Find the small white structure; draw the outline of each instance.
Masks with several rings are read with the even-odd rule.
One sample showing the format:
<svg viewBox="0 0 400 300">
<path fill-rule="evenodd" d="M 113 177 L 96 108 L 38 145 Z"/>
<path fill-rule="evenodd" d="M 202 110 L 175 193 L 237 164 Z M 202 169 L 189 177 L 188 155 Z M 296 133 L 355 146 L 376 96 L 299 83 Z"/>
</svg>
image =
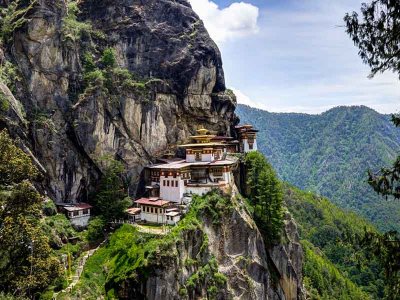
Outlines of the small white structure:
<svg viewBox="0 0 400 300">
<path fill-rule="evenodd" d="M 176 225 L 176 224 L 181 218 L 181 213 L 177 211 L 166 212 L 166 223 L 170 225 Z"/>
<path fill-rule="evenodd" d="M 139 221 L 141 221 L 141 209 L 137 207 L 131 207 L 133 208 L 128 208 L 126 211 L 126 213 L 128 217 L 128 221 L 131 222 L 135 223 Z"/>
<path fill-rule="evenodd" d="M 180 212 L 172 207 L 172 202 L 160 199 L 160 198 L 155 197 L 153 198 L 141 198 L 135 201 L 136 205 L 140 206 L 141 211 L 140 213 L 141 221 L 144 221 L 152 223 L 165 224 L 176 224 L 176 222 L 180 220 Z M 172 214 L 170 213 L 175 212 Z"/>
<path fill-rule="evenodd" d="M 86 227 L 88 226 L 89 218 L 90 220 L 92 206 L 86 203 L 78 203 L 74 204 L 66 204 L 60 205 L 65 212 L 67 216 L 70 220 L 73 225 L 79 227 Z"/>
</svg>

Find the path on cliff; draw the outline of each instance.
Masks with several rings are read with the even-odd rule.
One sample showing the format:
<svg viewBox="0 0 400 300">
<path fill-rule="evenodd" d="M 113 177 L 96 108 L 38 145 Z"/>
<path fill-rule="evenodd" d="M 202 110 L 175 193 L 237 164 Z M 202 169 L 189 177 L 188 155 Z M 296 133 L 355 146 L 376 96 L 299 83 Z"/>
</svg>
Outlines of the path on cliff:
<svg viewBox="0 0 400 300">
<path fill-rule="evenodd" d="M 85 265 L 88 259 L 102 246 L 103 246 L 107 239 L 100 243 L 99 246 L 94 249 L 89 250 L 84 252 L 84 255 L 80 258 L 77 269 L 76 268 L 75 273 L 72 277 L 72 282 L 64 289 L 59 292 L 53 294 L 53 299 L 56 300 L 59 294 L 69 294 L 72 290 L 74 286 L 78 283 L 83 271 Z"/>
</svg>

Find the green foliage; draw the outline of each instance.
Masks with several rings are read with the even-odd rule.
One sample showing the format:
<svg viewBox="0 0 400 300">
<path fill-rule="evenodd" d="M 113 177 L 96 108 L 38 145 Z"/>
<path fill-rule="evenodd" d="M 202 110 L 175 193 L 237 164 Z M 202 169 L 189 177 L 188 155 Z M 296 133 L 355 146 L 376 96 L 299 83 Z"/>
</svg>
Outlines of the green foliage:
<svg viewBox="0 0 400 300">
<path fill-rule="evenodd" d="M 68 1 L 67 6 L 68 9 L 66 17 L 63 20 L 62 28 L 62 32 L 64 40 L 68 40 L 69 39 L 73 41 L 77 41 L 81 39 L 84 34 L 89 35 L 92 31 L 92 25 L 88 22 L 78 21 L 77 16 L 80 12 L 78 5 L 78 1 Z"/>
<path fill-rule="evenodd" d="M 207 286 L 207 299 L 216 299 L 219 290 L 225 286 L 227 280 L 226 276 L 218 272 L 218 265 L 216 259 L 213 257 L 204 265 L 198 268 L 196 272 L 191 275 L 186 282 L 185 285 L 187 292 L 182 294 L 193 294 L 193 291 L 204 286 Z"/>
<path fill-rule="evenodd" d="M 95 243 L 103 240 L 104 238 L 104 231 L 106 224 L 106 222 L 100 217 L 94 217 L 96 218 L 92 218 L 89 222 L 87 233 L 87 240 L 91 243 Z"/>
<path fill-rule="evenodd" d="M 104 157 L 100 160 L 106 166 L 99 184 L 99 188 L 94 199 L 95 204 L 99 215 L 107 222 L 116 219 L 122 219 L 125 215 L 125 211 L 132 203 L 126 192 L 122 178 L 124 167 L 122 163 L 109 157 Z"/>
<path fill-rule="evenodd" d="M 114 49 L 112 48 L 106 48 L 103 52 L 101 59 L 101 64 L 103 67 L 104 68 L 114 68 L 116 65 L 116 53 Z"/>
<path fill-rule="evenodd" d="M 46 216 L 53 216 L 57 214 L 57 210 L 56 206 L 54 202 L 50 200 L 43 202 L 42 208 L 43 212 Z"/>
<path fill-rule="evenodd" d="M 385 270 L 385 276 L 386 280 L 385 285 L 385 293 L 386 299 L 400 299 L 400 250 L 400 234 L 396 232 L 389 232 L 384 234 L 380 234 L 369 230 L 365 235 L 361 242 L 361 245 L 366 253 L 368 259 L 378 259 Z"/>
<path fill-rule="evenodd" d="M 4 83 L 11 91 L 11 92 L 15 93 L 16 91 L 15 83 L 22 80 L 22 78 L 17 66 L 9 61 L 5 61 L 4 63 L 0 65 L 0 81 Z M 1 96 L 4 97 L 6 96 Z"/>
<path fill-rule="evenodd" d="M 314 300 L 319 299 L 345 300 L 349 299 L 354 300 L 366 300 L 371 298 L 368 294 L 364 292 L 352 282 L 340 273 L 332 263 L 322 255 L 318 254 L 318 250 L 310 243 L 304 240 L 302 244 L 305 254 L 304 275 L 304 283 L 310 299 Z"/>
<path fill-rule="evenodd" d="M 257 136 L 258 148 L 268 159 L 277 172 L 280 178 L 291 183 L 304 190 L 311 191 L 327 197 L 342 208 L 353 210 L 372 222 L 382 230 L 400 230 L 400 202 L 392 201 L 387 201 L 378 196 L 368 184 L 366 175 L 368 169 L 375 171 L 379 170 L 381 166 L 393 164 L 398 155 L 400 147 L 400 132 L 393 127 L 389 115 L 382 115 L 366 107 L 340 107 L 332 109 L 320 115 L 293 114 L 271 113 L 242 105 L 238 105 L 237 112 L 243 123 L 250 123 L 260 130 Z"/>
<path fill-rule="evenodd" d="M 100 59 L 96 60 L 91 54 L 87 52 L 83 55 L 82 62 L 84 69 L 83 77 L 84 81 L 84 92 L 80 96 L 80 101 L 82 101 L 88 96 L 101 89 L 103 93 L 109 97 L 111 104 L 118 103 L 118 96 L 122 93 L 133 91 L 144 97 L 147 96 L 147 91 L 146 84 L 156 79 L 153 79 L 146 82 L 137 78 L 127 69 L 118 67 L 116 59 L 116 51 L 112 48 L 106 48 L 102 53 Z"/>
<path fill-rule="evenodd" d="M 58 260 L 53 255 L 49 245 L 49 240 L 42 230 L 39 220 L 41 215 L 41 206 L 42 198 L 29 181 L 37 177 L 38 172 L 27 155 L 17 148 L 4 130 L 0 135 L 0 226 L 1 230 L 0 241 L 0 291 L 11 291 L 17 295 L 24 295 L 40 291 L 61 275 L 62 269 Z"/>
<path fill-rule="evenodd" d="M 31 10 L 36 4 L 38 0 L 33 0 L 25 1 L 17 0 L 13 1 L 3 8 L 0 8 L 0 40 L 4 42 L 8 41 L 12 38 L 13 34 L 16 30 L 20 28 L 28 21 L 27 17 Z"/>
<path fill-rule="evenodd" d="M 94 298 L 104 295 L 114 294 L 125 280 L 138 283 L 145 281 L 152 272 L 161 265 L 168 265 L 168 261 L 175 260 L 177 253 L 173 250 L 175 245 L 185 242 L 184 238 L 201 230 L 201 219 L 206 219 L 214 222 L 219 218 L 229 217 L 232 209 L 229 197 L 221 195 L 217 190 L 206 195 L 194 197 L 189 211 L 183 219 L 165 236 L 156 236 L 139 232 L 132 225 L 124 225 L 112 234 L 107 245 L 96 252 L 87 262 L 81 279 L 75 289 L 75 294 L 88 295 Z M 202 245 L 199 255 L 186 260 L 183 267 L 196 268 L 195 275 L 190 282 L 202 282 L 209 291 L 209 296 L 215 295 L 216 289 L 224 286 L 226 280 L 225 276 L 217 271 L 215 258 L 202 265 L 198 265 L 208 245 L 208 237 L 204 234 L 198 242 Z M 181 295 L 187 295 L 187 285 L 179 290 Z"/>
<path fill-rule="evenodd" d="M 247 195 L 251 204 L 255 222 L 262 233 L 263 233 L 267 243 L 271 244 L 280 240 L 283 224 L 283 209 L 282 205 L 283 201 L 282 188 L 280 183 L 274 171 L 266 159 L 260 152 L 252 151 L 246 155 L 245 159 L 247 183 L 246 184 Z"/>
<path fill-rule="evenodd" d="M 7 112 L 9 110 L 10 106 L 10 105 L 5 95 L 0 91 L 0 113 L 3 112 Z"/>
<path fill-rule="evenodd" d="M 105 79 L 104 75 L 102 71 L 98 69 L 96 69 L 94 70 L 84 74 L 84 79 L 85 85 L 92 87 L 102 87 L 105 81 Z"/>
<path fill-rule="evenodd" d="M 400 76 L 400 37 L 399 33 L 400 13 L 400 2 L 395 0 L 375 0 L 368 3 L 363 3 L 361 7 L 361 14 L 354 12 L 345 16 L 344 20 L 346 24 L 346 31 L 359 49 L 359 54 L 365 64 L 369 65 L 371 69 L 371 77 L 378 73 L 382 73 L 388 70 L 395 72 Z"/>
<path fill-rule="evenodd" d="M 40 212 L 41 197 L 29 182 L 23 181 L 14 187 L 10 196 L 0 198 L 0 226 L 2 229 L 2 233 L 0 237 L 0 251 L 2 259 L 2 263 L 0 269 L 0 289 L 7 291 L 18 291 L 18 294 L 24 295 L 30 291 L 40 291 L 48 285 L 55 279 L 62 274 L 62 269 L 58 259 L 53 256 L 48 242 L 48 238 L 42 232 L 38 219 Z"/>
<path fill-rule="evenodd" d="M 0 186 L 9 185 L 22 182 L 24 180 L 32 180 L 38 176 L 38 172 L 36 168 L 32 163 L 30 157 L 17 147 L 15 145 L 11 138 L 8 135 L 5 130 L 0 132 Z"/>
<path fill-rule="evenodd" d="M 365 230 L 375 232 L 374 227 L 353 213 L 346 212 L 338 208 L 327 199 L 319 197 L 311 193 L 302 191 L 285 184 L 284 198 L 289 211 L 297 222 L 301 238 L 309 251 L 320 251 L 306 257 L 304 275 L 312 280 L 307 283 L 311 287 L 317 290 L 320 296 L 334 290 L 338 292 L 343 289 L 342 293 L 350 295 L 353 288 L 341 279 L 334 285 L 329 286 L 329 281 L 325 281 L 326 276 L 320 272 L 324 260 L 328 265 L 329 273 L 332 273 L 331 267 L 335 267 L 341 275 L 334 275 L 338 277 L 348 278 L 357 287 L 375 298 L 383 298 L 383 271 L 377 259 L 369 258 L 369 251 L 360 247 L 359 241 L 363 237 Z M 312 264 L 317 264 L 318 268 L 313 270 Z M 316 278 L 320 278 L 322 282 L 315 282 Z M 310 258 L 317 261 L 309 262 Z"/>
</svg>

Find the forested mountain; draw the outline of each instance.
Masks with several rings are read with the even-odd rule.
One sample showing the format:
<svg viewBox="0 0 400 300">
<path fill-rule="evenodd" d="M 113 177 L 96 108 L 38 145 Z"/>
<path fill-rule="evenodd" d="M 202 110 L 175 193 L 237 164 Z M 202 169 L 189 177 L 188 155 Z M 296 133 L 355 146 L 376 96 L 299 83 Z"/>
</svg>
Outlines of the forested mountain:
<svg viewBox="0 0 400 300">
<path fill-rule="evenodd" d="M 388 115 L 382 115 L 371 109 L 363 106 L 353 107 L 337 107 L 319 115 L 312 115 L 293 113 L 272 113 L 243 105 L 239 105 L 237 111 L 242 123 L 250 123 L 255 125 L 260 131 L 258 135 L 258 147 L 268 158 L 282 179 L 306 190 L 312 191 L 330 198 L 333 202 L 346 209 L 350 209 L 369 219 L 382 230 L 400 229 L 400 202 L 386 200 L 377 195 L 367 183 L 367 169 L 376 170 L 385 165 L 389 164 L 395 159 L 400 147 L 400 131 L 393 126 Z"/>
</svg>

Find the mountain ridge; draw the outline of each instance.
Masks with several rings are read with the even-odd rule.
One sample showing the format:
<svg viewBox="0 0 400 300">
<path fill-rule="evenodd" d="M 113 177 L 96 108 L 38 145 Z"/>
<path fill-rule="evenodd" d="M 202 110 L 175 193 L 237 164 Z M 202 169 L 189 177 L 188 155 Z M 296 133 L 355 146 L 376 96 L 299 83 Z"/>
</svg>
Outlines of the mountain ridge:
<svg viewBox="0 0 400 300">
<path fill-rule="evenodd" d="M 387 201 L 378 196 L 367 183 L 367 169 L 378 170 L 383 166 L 388 165 L 395 159 L 400 148 L 400 132 L 391 124 L 390 115 L 381 114 L 372 109 L 365 106 L 342 106 L 333 108 L 319 115 L 314 115 L 291 113 L 272 113 L 242 105 L 238 105 L 236 112 L 243 123 L 252 122 L 260 131 L 258 138 L 258 144 L 260 149 L 268 158 L 282 179 L 291 183 L 303 189 L 312 191 L 327 197 L 343 208 L 357 212 L 371 221 L 382 230 L 400 229 L 400 206 L 397 202 Z"/>
</svg>

